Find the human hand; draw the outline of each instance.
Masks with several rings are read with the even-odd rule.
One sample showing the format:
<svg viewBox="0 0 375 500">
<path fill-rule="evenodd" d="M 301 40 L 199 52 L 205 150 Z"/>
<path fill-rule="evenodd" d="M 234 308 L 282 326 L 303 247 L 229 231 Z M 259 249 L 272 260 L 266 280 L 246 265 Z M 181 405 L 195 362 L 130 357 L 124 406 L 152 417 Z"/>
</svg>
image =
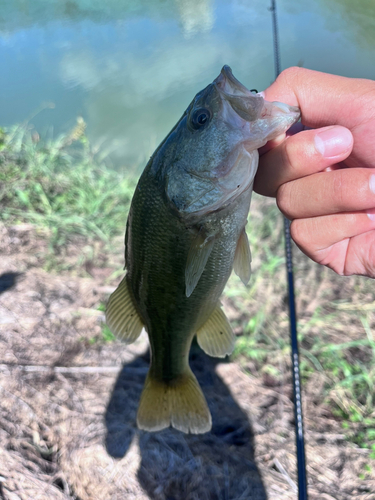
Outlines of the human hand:
<svg viewBox="0 0 375 500">
<path fill-rule="evenodd" d="M 375 278 L 375 81 L 342 77 L 299 68 L 289 68 L 281 73 L 277 80 L 263 93 L 266 100 L 283 102 L 301 107 L 302 125 L 312 128 L 268 144 L 260 152 L 260 162 L 253 189 L 262 195 L 275 196 L 279 207 L 286 217 L 292 220 L 290 231 L 292 238 L 305 254 L 318 263 L 325 265 L 342 275 L 360 274 Z"/>
</svg>

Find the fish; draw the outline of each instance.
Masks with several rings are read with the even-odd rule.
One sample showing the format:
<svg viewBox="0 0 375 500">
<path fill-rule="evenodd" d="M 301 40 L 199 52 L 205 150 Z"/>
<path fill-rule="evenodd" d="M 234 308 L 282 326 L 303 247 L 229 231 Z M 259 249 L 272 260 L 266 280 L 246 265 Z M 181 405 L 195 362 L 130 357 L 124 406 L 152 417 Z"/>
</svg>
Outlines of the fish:
<svg viewBox="0 0 375 500">
<path fill-rule="evenodd" d="M 189 365 L 189 352 L 194 335 L 205 354 L 216 357 L 225 357 L 233 352 L 235 336 L 220 302 L 220 297 L 233 269 L 245 285 L 249 282 L 251 271 L 251 253 L 245 228 L 249 211 L 253 184 L 259 161 L 258 149 L 287 130 L 300 116 L 299 108 L 276 102 L 267 102 L 260 94 L 250 91 L 235 78 L 229 66 L 224 66 L 216 79 L 196 95 L 180 119 L 150 158 L 136 186 L 128 216 L 125 235 L 125 276 L 109 299 L 106 311 L 106 323 L 116 337 L 129 344 L 135 341 L 145 328 L 149 338 L 151 361 L 137 412 L 138 429 L 154 432 L 171 426 L 182 432 L 197 434 L 211 431 L 212 419 L 205 397 Z"/>
</svg>

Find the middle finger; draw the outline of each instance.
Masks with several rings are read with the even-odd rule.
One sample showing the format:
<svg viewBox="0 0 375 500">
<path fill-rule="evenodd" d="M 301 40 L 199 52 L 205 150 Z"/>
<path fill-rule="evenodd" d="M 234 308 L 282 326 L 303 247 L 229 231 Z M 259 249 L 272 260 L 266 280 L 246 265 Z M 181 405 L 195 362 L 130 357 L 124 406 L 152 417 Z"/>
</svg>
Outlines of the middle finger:
<svg viewBox="0 0 375 500">
<path fill-rule="evenodd" d="M 321 172 L 283 184 L 277 191 L 277 204 L 286 217 L 290 219 L 301 218 L 306 218 L 351 211 L 356 211 L 370 209 L 375 207 L 375 169 L 367 168 L 345 168 L 325 172 Z"/>
</svg>

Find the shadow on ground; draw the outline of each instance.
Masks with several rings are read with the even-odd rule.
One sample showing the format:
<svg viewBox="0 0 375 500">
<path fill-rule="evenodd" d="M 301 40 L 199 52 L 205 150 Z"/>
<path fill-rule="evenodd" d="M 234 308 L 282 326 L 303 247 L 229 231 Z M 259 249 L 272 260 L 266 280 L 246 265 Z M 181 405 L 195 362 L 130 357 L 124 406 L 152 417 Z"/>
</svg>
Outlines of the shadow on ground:
<svg viewBox="0 0 375 500">
<path fill-rule="evenodd" d="M 139 432 L 135 425 L 137 408 L 146 373 L 149 365 L 148 355 L 136 358 L 133 362 L 124 366 L 116 382 L 106 413 L 106 426 L 107 430 L 106 443 L 107 452 L 114 458 L 120 459 L 125 456 L 134 439 L 139 436 L 141 459 L 138 475 L 139 483 L 152 500 L 233 500 L 237 499 L 254 500 L 265 500 L 267 496 L 257 467 L 254 461 L 253 432 L 248 418 L 234 400 L 228 388 L 215 372 L 215 365 L 220 361 L 206 356 L 197 346 L 193 346 L 190 363 L 206 396 L 213 418 L 212 432 L 201 435 L 187 435 L 170 428 L 156 433 Z"/>
<path fill-rule="evenodd" d="M 6 272 L 0 275 L 0 294 L 8 290 L 14 286 L 17 282 L 19 277 L 22 276 L 22 273 L 14 272 Z"/>
</svg>

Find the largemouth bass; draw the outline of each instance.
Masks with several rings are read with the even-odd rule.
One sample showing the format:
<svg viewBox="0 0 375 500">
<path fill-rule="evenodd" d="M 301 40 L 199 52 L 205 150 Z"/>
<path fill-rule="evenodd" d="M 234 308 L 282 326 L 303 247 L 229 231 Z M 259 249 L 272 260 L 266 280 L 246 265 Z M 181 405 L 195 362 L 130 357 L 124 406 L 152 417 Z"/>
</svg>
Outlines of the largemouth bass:
<svg viewBox="0 0 375 500">
<path fill-rule="evenodd" d="M 138 428 L 150 431 L 158 431 L 170 425 L 183 432 L 202 433 L 211 430 L 211 415 L 204 396 L 188 362 L 191 343 L 195 334 L 201 348 L 211 356 L 223 357 L 232 352 L 235 340 L 231 327 L 220 305 L 219 298 L 233 269 L 245 284 L 249 282 L 251 255 L 245 227 L 250 206 L 253 182 L 258 164 L 258 148 L 287 130 L 300 117 L 298 108 L 275 102 L 267 102 L 258 94 L 252 93 L 235 78 L 228 66 L 224 66 L 218 78 L 197 94 L 181 118 L 150 159 L 140 178 L 133 197 L 127 223 L 125 242 L 125 257 L 126 275 L 109 300 L 106 315 L 108 326 L 117 337 L 127 343 L 135 342 L 144 327 L 148 334 L 151 350 L 151 364 L 142 393 L 137 416 Z"/>
</svg>

